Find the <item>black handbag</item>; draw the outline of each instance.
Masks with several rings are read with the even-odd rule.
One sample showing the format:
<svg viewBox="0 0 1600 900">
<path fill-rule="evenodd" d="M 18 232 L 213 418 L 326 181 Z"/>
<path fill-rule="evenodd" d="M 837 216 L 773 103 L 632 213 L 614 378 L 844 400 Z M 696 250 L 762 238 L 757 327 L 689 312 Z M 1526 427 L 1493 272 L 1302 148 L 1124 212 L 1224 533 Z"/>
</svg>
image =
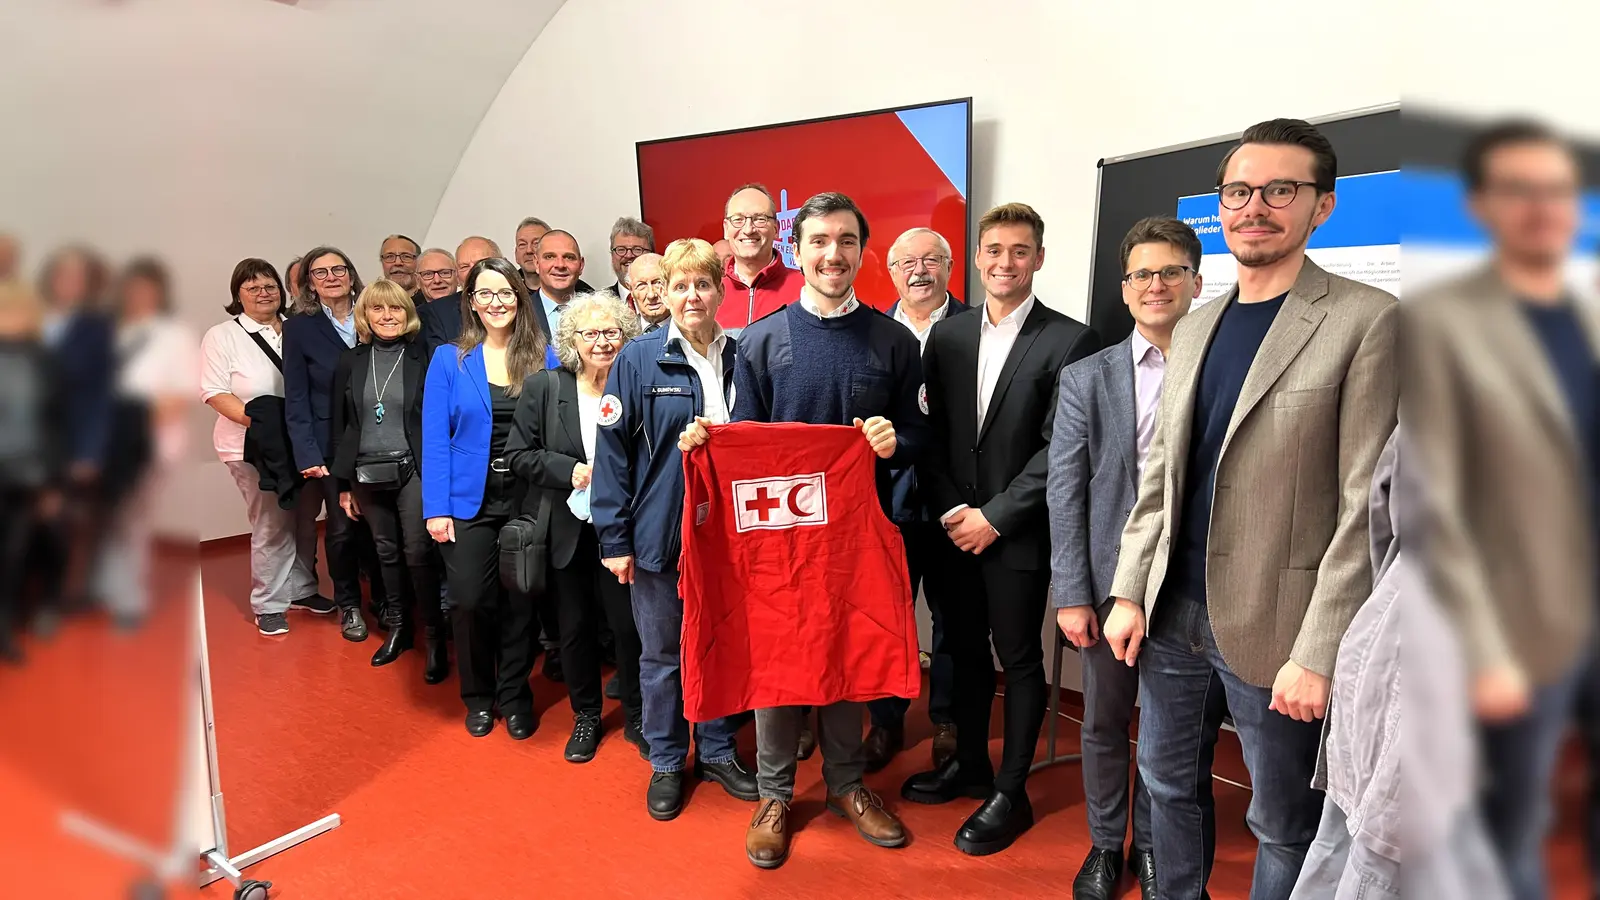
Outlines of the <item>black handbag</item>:
<svg viewBox="0 0 1600 900">
<path fill-rule="evenodd" d="M 509 590 L 531 597 L 543 596 L 547 588 L 549 554 L 550 490 L 529 486 L 541 493 L 536 515 L 523 514 L 513 518 L 501 528 L 499 536 L 499 573 L 502 584 Z M 546 378 L 549 383 L 544 411 L 544 434 L 552 434 L 558 423 L 554 420 L 558 384 L 554 373 L 546 369 Z"/>
<path fill-rule="evenodd" d="M 355 466 L 356 482 L 372 489 L 400 489 L 411 476 L 412 459 L 409 450 L 382 454 L 367 454 L 358 456 Z"/>
</svg>

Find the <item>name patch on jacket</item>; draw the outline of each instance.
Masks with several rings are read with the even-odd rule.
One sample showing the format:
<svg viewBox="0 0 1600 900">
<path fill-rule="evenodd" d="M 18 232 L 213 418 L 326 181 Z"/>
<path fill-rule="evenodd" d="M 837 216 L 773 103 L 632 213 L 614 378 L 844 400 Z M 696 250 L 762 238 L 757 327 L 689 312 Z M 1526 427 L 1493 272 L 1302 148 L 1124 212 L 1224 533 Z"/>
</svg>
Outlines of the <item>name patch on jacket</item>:
<svg viewBox="0 0 1600 900">
<path fill-rule="evenodd" d="M 690 392 L 687 387 L 674 385 L 653 385 L 648 388 L 651 395 L 684 395 Z"/>
<path fill-rule="evenodd" d="M 736 517 L 736 531 L 740 533 L 757 529 L 783 529 L 802 526 L 826 525 L 828 521 L 825 472 L 804 475 L 732 481 L 732 487 Z"/>
</svg>

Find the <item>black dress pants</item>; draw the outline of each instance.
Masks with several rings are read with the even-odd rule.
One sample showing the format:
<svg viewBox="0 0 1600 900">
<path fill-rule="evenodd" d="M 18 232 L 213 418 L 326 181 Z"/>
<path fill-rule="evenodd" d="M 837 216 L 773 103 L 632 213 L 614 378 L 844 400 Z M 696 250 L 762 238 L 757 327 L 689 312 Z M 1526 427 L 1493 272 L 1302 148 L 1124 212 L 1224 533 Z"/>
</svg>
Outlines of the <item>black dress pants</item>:
<svg viewBox="0 0 1600 900">
<path fill-rule="evenodd" d="M 434 629 L 442 625 L 442 611 L 439 603 L 440 579 L 435 544 L 427 531 L 422 512 L 420 475 L 413 473 L 400 488 L 376 489 L 358 483 L 352 485 L 352 492 L 371 534 L 382 577 L 381 584 L 373 584 L 374 603 L 380 607 L 387 622 L 394 626 L 410 618 L 406 613 L 416 604 L 420 605 L 421 623 Z"/>
<path fill-rule="evenodd" d="M 338 478 L 327 476 L 305 480 L 297 513 L 303 522 L 314 522 L 319 511 L 327 512 L 323 521 L 323 541 L 327 570 L 334 589 L 334 601 L 340 609 L 359 608 L 361 604 L 360 573 L 365 556 L 372 557 L 366 566 L 370 588 L 375 598 L 385 596 L 386 590 L 382 580 L 381 566 L 370 552 L 371 542 L 366 523 L 351 520 L 339 505 L 340 489 Z"/>
<path fill-rule="evenodd" d="M 532 713 L 532 695 L 529 680 L 534 657 L 535 619 L 533 604 L 528 596 L 504 589 L 498 571 L 499 531 L 511 516 L 512 504 L 504 501 L 483 508 L 475 518 L 454 520 L 455 542 L 443 545 L 452 602 L 452 619 L 461 685 L 461 696 L 469 712 L 498 710 L 501 715 Z"/>
<path fill-rule="evenodd" d="M 1049 569 L 1026 571 L 1005 567 L 995 544 L 979 555 L 963 552 L 947 541 L 938 551 L 933 576 L 924 587 L 931 594 L 937 592 L 944 618 L 945 643 L 952 660 L 952 715 L 958 731 L 957 757 L 964 771 L 988 772 L 993 767 L 988 756 L 988 735 L 996 682 L 993 660 L 997 656 L 1006 678 L 1002 761 L 995 779 L 996 789 L 1014 794 L 1024 789 L 1046 710 L 1047 687 L 1041 638 L 1050 576 Z"/>
<path fill-rule="evenodd" d="M 622 692 L 621 701 L 627 716 L 637 716 L 641 709 L 640 666 L 641 644 L 632 613 L 630 590 L 601 564 L 597 535 L 592 525 L 584 523 L 573 559 L 565 569 L 552 568 L 549 583 L 560 615 L 561 654 L 566 686 L 574 712 L 599 712 L 604 704 L 599 629 L 602 618 L 608 623 L 614 636 Z"/>
</svg>

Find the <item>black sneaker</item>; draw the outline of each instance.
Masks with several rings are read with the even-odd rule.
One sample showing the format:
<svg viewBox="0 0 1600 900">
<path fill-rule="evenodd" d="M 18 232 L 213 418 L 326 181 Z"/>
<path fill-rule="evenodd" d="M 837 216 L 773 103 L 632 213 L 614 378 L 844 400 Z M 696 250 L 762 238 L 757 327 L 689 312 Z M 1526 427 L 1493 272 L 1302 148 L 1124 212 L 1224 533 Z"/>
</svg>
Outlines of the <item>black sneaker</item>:
<svg viewBox="0 0 1600 900">
<path fill-rule="evenodd" d="M 607 699 L 616 700 L 621 700 L 621 691 L 620 676 L 614 675 L 604 684 L 604 695 Z"/>
<path fill-rule="evenodd" d="M 286 615 L 282 613 L 256 615 L 256 624 L 259 633 L 264 636 L 273 636 L 285 634 L 289 631 L 288 619 Z"/>
<path fill-rule="evenodd" d="M 336 606 L 331 600 L 318 594 L 314 594 L 308 597 L 299 600 L 291 601 L 290 608 L 319 615 L 329 615 L 336 611 Z"/>
<path fill-rule="evenodd" d="M 587 763 L 595 757 L 602 733 L 602 726 L 599 714 L 595 712 L 579 713 L 575 719 L 572 734 L 565 748 L 564 757 L 567 761 L 575 763 Z"/>
<path fill-rule="evenodd" d="M 644 760 L 648 761 L 650 756 L 650 748 L 648 742 L 642 735 L 642 721 L 630 718 L 625 724 L 623 735 L 625 740 L 636 747 Z"/>
<path fill-rule="evenodd" d="M 360 642 L 366 640 L 370 634 L 359 607 L 351 607 L 341 611 L 341 633 L 345 639 L 354 642 Z"/>
</svg>

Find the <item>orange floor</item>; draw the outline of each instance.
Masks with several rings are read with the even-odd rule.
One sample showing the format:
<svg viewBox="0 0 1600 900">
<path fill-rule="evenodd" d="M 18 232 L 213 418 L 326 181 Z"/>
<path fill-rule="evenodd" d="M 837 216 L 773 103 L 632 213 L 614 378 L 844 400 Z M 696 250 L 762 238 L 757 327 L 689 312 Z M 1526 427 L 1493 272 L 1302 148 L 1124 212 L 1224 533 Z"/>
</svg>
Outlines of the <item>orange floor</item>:
<svg viewBox="0 0 1600 900">
<path fill-rule="evenodd" d="M 222 542 L 201 551 L 218 739 L 231 853 L 238 854 L 333 812 L 343 817 L 342 827 L 249 868 L 247 877 L 275 882 L 272 897 L 287 900 L 527 898 L 565 896 L 679 898 L 836 898 L 841 896 L 971 898 L 1070 896 L 1070 881 L 1088 846 L 1079 770 L 1071 763 L 1039 774 L 1029 783 L 1039 823 L 1007 853 L 968 858 L 950 844 L 954 830 L 977 801 L 922 808 L 897 799 L 900 781 L 926 765 L 929 732 L 919 704 L 910 715 L 912 747 L 868 782 L 901 811 L 915 839 L 898 852 L 871 847 L 825 811 L 818 758 L 801 764 L 795 815 L 801 823 L 790 862 L 775 872 L 756 871 L 744 858 L 742 839 L 752 808 L 711 786 L 696 789 L 683 816 L 671 823 L 654 823 L 643 808 L 649 768 L 620 737 L 619 709 L 608 701 L 606 738 L 596 761 L 578 767 L 560 759 L 572 717 L 561 686 L 533 678 L 540 729 L 528 742 L 511 742 L 501 727 L 481 741 L 466 735 L 454 677 L 439 687 L 422 684 L 419 653 L 381 670 L 367 665 L 377 638 L 358 645 L 342 640 L 332 619 L 293 614 L 290 635 L 270 640 L 255 634 L 248 613 L 247 549 L 239 542 Z M 133 695 L 134 688 L 182 677 L 181 655 L 147 643 L 123 647 L 100 622 L 74 623 L 75 641 L 34 648 L 25 673 L 0 671 L 0 720 L 40 739 L 0 742 L 0 789 L 10 826 L 0 830 L 0 868 L 25 875 L 0 889 L 28 888 L 19 897 L 118 897 L 136 869 L 59 831 L 61 808 L 88 809 L 126 831 L 158 831 L 167 807 L 155 800 L 174 783 L 171 769 L 154 763 L 176 743 L 149 739 L 132 748 L 107 739 L 140 721 L 140 736 L 171 732 L 153 723 L 178 721 L 182 706 Z M 1216 786 L 1220 836 L 1211 894 L 1217 899 L 1246 897 L 1255 848 L 1243 820 L 1249 792 L 1220 783 Z M 1581 772 L 1563 782 L 1562 840 L 1552 856 L 1557 884 L 1576 884 L 1582 868 L 1572 829 Z M 102 675 L 91 721 L 96 741 L 83 741 L 83 671 Z M 1218 773 L 1243 781 L 1236 747 L 1225 735 Z M 232 888 L 223 881 L 199 892 L 205 898 L 230 897 Z M 1064 752 L 1075 749 L 1076 724 L 1063 720 Z M 181 607 L 163 614 L 181 628 Z M 742 742 L 750 755 L 754 738 L 747 728 Z"/>
</svg>

